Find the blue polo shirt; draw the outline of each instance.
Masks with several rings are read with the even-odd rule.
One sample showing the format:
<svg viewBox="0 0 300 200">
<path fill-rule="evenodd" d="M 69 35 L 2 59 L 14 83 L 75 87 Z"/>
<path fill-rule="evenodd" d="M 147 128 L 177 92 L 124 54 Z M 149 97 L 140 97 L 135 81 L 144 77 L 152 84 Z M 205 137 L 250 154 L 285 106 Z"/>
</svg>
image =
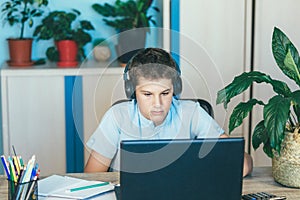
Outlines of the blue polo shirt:
<svg viewBox="0 0 300 200">
<path fill-rule="evenodd" d="M 179 100 L 173 98 L 172 104 L 164 122 L 160 126 L 155 126 L 153 122 L 145 118 L 140 112 L 136 100 L 125 102 L 112 106 L 105 114 L 96 130 L 87 142 L 87 146 L 93 150 L 106 157 L 112 159 L 111 168 L 117 171 L 119 170 L 119 153 L 120 143 L 122 140 L 165 139 L 182 139 L 205 138 L 211 138 L 218 137 L 225 132 L 216 122 L 197 102 L 184 100 Z"/>
</svg>

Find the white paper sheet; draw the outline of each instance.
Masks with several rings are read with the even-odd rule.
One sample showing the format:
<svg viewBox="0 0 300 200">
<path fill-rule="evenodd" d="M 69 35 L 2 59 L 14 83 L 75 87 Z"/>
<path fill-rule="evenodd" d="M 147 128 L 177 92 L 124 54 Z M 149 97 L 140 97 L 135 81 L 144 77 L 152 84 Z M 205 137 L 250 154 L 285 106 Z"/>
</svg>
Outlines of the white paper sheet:
<svg viewBox="0 0 300 200">
<path fill-rule="evenodd" d="M 105 182 L 97 181 L 89 181 L 81 179 L 65 176 L 53 175 L 39 181 L 38 182 L 38 194 L 39 196 L 50 197 L 59 197 L 75 199 L 84 199 L 93 197 L 97 195 L 103 194 L 110 191 L 113 191 L 114 187 L 114 185 L 110 184 L 98 187 L 90 188 L 77 191 L 70 192 L 70 189 L 75 188 L 92 185 L 100 183 L 104 183 Z M 100 195 L 103 196 L 105 195 Z"/>
</svg>

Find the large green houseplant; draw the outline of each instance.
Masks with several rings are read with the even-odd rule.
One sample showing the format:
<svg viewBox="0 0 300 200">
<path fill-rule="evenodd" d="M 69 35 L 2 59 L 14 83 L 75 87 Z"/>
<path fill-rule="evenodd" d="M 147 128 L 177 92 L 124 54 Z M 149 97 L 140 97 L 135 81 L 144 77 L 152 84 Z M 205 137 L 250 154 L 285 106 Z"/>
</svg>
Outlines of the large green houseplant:
<svg viewBox="0 0 300 200">
<path fill-rule="evenodd" d="M 81 13 L 77 10 L 73 9 L 69 12 L 63 11 L 55 11 L 51 12 L 42 20 L 41 24 L 37 26 L 34 32 L 34 36 L 41 40 L 46 40 L 53 39 L 56 45 L 49 47 L 46 52 L 47 58 L 51 61 L 61 61 L 60 58 L 62 56 L 62 52 L 57 50 L 61 41 L 67 41 L 75 43 L 77 47 L 71 47 L 72 49 L 76 48 L 76 60 L 80 61 L 87 57 L 86 56 L 84 51 L 84 47 L 87 43 L 91 42 L 92 38 L 89 31 L 94 30 L 93 26 L 90 21 L 84 20 L 78 20 Z"/>
<path fill-rule="evenodd" d="M 300 125 L 300 90 L 292 91 L 284 81 L 277 80 L 264 73 L 257 71 L 252 71 L 250 72 L 245 72 L 240 75 L 235 77 L 233 81 L 223 89 L 218 92 L 217 97 L 217 104 L 223 103 L 225 109 L 232 98 L 240 94 L 250 87 L 254 82 L 259 83 L 266 83 L 271 85 L 276 94 L 269 99 L 266 103 L 257 99 L 250 99 L 249 101 L 240 103 L 236 106 L 231 114 L 229 124 L 229 133 L 242 124 L 244 117 L 245 119 L 256 104 L 263 106 L 263 119 L 256 126 L 253 132 L 252 139 L 252 145 L 254 149 L 257 149 L 262 143 L 264 152 L 270 157 L 273 158 L 273 166 L 274 164 L 274 158 L 278 158 L 294 151 L 287 150 L 291 143 L 300 143 L 298 138 Z M 285 75 L 296 83 L 300 88 L 300 60 L 298 52 L 295 46 L 281 30 L 276 27 L 275 26 L 272 37 L 272 52 L 275 60 L 278 66 Z M 296 158 L 297 168 L 298 172 L 295 174 L 300 174 L 299 164 L 300 160 L 299 150 L 297 150 L 298 155 L 289 157 Z M 295 185 L 283 182 L 284 185 L 300 187 L 300 183 L 299 182 Z M 293 165 L 289 159 L 285 159 L 289 162 L 287 166 Z M 273 175 L 277 175 L 274 172 L 274 165 L 273 168 Z M 286 139 L 292 139 L 288 143 Z M 300 181 L 300 176 L 296 178 Z M 294 149 L 299 149 L 299 146 Z"/>
<path fill-rule="evenodd" d="M 103 16 L 104 16 L 103 20 L 107 25 L 112 27 L 119 33 L 118 42 L 116 49 L 119 56 L 119 60 L 122 62 L 127 63 L 128 61 L 137 50 L 144 48 L 145 44 L 146 32 L 150 33 L 150 28 L 149 30 L 150 23 L 156 25 L 154 18 L 154 16 L 148 13 L 150 8 L 154 8 L 154 11 L 159 12 L 158 8 L 152 5 L 154 0 L 130 0 L 126 1 L 116 0 L 114 4 L 105 3 L 101 4 L 96 3 L 92 5 L 92 8 L 98 13 Z"/>
<path fill-rule="evenodd" d="M 32 64 L 31 58 L 32 38 L 31 36 L 25 36 L 25 31 L 26 27 L 33 28 L 34 24 L 34 18 L 41 17 L 45 9 L 48 4 L 48 0 L 8 0 L 2 4 L 1 7 L 2 16 L 5 23 L 7 23 L 11 26 L 19 27 L 20 32 L 18 37 L 14 38 L 8 38 L 10 57 L 9 64 L 17 66 L 30 65 Z"/>
</svg>

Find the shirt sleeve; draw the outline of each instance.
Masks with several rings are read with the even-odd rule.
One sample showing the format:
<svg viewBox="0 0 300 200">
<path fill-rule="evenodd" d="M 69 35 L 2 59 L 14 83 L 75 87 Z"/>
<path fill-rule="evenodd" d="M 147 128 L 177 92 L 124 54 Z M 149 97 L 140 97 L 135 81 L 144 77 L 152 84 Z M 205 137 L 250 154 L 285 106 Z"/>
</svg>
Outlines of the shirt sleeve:
<svg viewBox="0 0 300 200">
<path fill-rule="evenodd" d="M 113 109 L 109 109 L 105 114 L 96 130 L 86 143 L 88 147 L 92 149 L 98 153 L 108 158 L 112 159 L 117 151 L 119 142 L 120 131 L 118 126 L 116 122 L 116 119 L 114 115 Z"/>
<path fill-rule="evenodd" d="M 197 103 L 196 107 L 193 114 L 191 125 L 192 129 L 192 133 L 194 133 L 194 136 L 198 138 L 214 138 L 218 137 L 222 134 L 224 134 L 224 131 L 212 117 Z"/>
</svg>

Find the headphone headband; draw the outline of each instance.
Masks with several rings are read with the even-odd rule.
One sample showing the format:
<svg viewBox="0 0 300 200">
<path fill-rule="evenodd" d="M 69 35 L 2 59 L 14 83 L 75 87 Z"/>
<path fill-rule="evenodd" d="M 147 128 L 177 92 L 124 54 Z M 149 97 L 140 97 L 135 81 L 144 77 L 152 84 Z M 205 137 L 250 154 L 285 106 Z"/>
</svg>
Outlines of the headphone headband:
<svg viewBox="0 0 300 200">
<path fill-rule="evenodd" d="M 136 55 L 132 57 L 126 65 L 123 73 L 124 87 L 127 98 L 131 99 L 135 99 L 135 86 L 133 82 L 131 81 L 128 72 L 133 68 L 130 68 L 134 59 L 140 59 L 135 56 L 141 56 L 141 51 L 136 54 Z M 177 75 L 173 81 L 173 84 L 174 96 L 179 96 L 182 91 L 182 81 L 180 75 L 181 77 L 181 71 L 178 64 L 176 62 L 171 56 L 172 55 L 169 55 L 171 60 L 173 60 L 175 64 L 175 69 L 177 73 Z M 143 64 L 147 64 L 156 63 L 156 58 L 158 57 L 154 57 L 153 62 L 146 62 Z M 148 50 L 155 49 L 153 48 L 148 48 L 143 50 L 142 49 L 143 53 Z M 167 65 L 169 67 L 173 69 L 174 69 L 174 67 Z M 164 63 L 157 62 L 157 64 L 162 64 Z M 166 53 L 168 53 L 162 50 L 161 50 L 162 52 Z M 141 65 L 138 65 L 134 67 L 138 67 Z M 143 65 L 142 61 L 141 64 Z"/>
</svg>

